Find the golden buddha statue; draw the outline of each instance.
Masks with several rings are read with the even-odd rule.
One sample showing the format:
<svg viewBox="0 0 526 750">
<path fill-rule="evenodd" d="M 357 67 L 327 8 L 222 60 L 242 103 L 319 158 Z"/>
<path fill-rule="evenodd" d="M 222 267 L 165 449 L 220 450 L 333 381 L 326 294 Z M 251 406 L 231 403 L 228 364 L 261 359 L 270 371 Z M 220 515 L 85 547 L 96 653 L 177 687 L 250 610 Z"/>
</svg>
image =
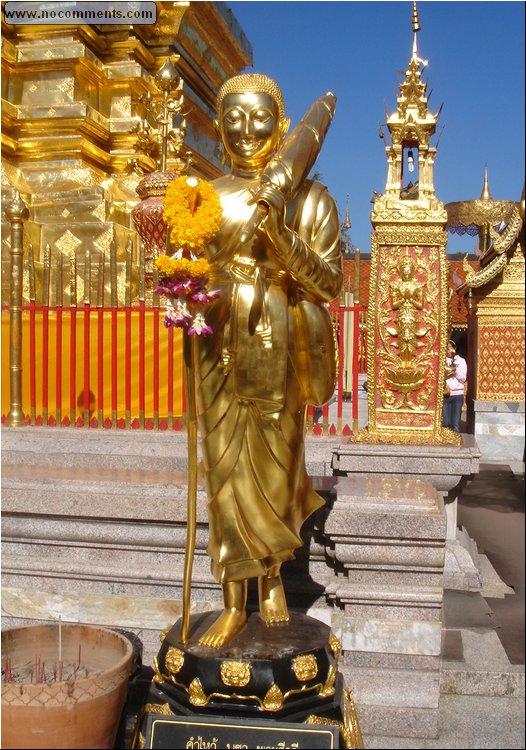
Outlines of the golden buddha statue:
<svg viewBox="0 0 526 750">
<path fill-rule="evenodd" d="M 198 417 L 208 497 L 209 544 L 212 572 L 223 588 L 224 610 L 200 639 L 202 645 L 219 648 L 246 625 L 247 581 L 257 577 L 260 615 L 268 626 L 286 623 L 289 617 L 280 571 L 281 563 L 294 557 L 294 550 L 302 545 L 300 531 L 303 521 L 324 503 L 309 485 L 304 459 L 304 433 L 307 404 L 318 398 L 328 398 L 317 378 L 335 365 L 323 359 L 334 355 L 332 327 L 326 304 L 339 293 L 342 281 L 338 212 L 333 200 L 321 183 L 306 179 L 300 132 L 294 141 L 293 158 L 284 166 L 294 190 L 284 191 L 264 178 L 265 170 L 278 156 L 288 127 L 281 90 L 273 80 L 258 74 L 244 74 L 225 81 L 218 94 L 216 126 L 232 171 L 214 181 L 223 208 L 223 223 L 217 236 L 205 247 L 211 269 L 210 286 L 221 293 L 207 308 L 207 320 L 214 333 L 197 341 L 196 374 Z M 245 229 L 260 202 L 268 208 L 266 217 L 252 233 Z"/>
</svg>

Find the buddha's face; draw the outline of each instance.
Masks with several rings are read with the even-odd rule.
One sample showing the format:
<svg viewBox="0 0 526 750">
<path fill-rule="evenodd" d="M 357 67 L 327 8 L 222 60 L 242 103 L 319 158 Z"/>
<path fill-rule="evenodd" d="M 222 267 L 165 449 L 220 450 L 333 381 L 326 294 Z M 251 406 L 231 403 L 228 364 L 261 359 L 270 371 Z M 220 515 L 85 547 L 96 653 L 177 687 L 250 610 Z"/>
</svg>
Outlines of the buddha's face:
<svg viewBox="0 0 526 750">
<path fill-rule="evenodd" d="M 281 130 L 278 105 L 269 93 L 231 93 L 224 97 L 219 115 L 219 129 L 225 150 L 230 157 L 234 168 L 238 167 L 242 169 L 259 169 L 264 167 L 279 145 Z"/>
</svg>

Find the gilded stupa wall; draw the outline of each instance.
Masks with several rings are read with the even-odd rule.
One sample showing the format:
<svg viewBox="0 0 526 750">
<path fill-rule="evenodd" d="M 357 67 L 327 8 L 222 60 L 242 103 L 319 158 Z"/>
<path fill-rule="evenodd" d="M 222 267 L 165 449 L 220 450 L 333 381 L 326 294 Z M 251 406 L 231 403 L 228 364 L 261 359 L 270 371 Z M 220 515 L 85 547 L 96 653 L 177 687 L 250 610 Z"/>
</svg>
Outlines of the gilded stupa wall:
<svg viewBox="0 0 526 750">
<path fill-rule="evenodd" d="M 124 271 L 127 241 L 131 240 L 132 264 L 136 277 L 140 253 L 130 214 L 138 199 L 135 189 L 143 175 L 130 170 L 129 160 L 134 158 L 148 172 L 157 167 L 148 155 L 136 152 L 137 135 L 129 132 L 143 114 L 137 100 L 153 88 L 153 76 L 169 56 L 176 61 L 177 69 L 184 81 L 185 102 L 188 109 L 184 148 L 192 153 L 192 172 L 210 179 L 223 171 L 215 148 L 216 140 L 213 126 L 215 95 L 222 81 L 251 63 L 252 50 L 228 7 L 220 3 L 161 2 L 157 4 L 158 17 L 155 25 L 128 25 L 12 26 L 2 21 L 2 200 L 8 202 L 17 188 L 30 209 L 30 217 L 25 226 L 25 246 L 32 242 L 35 263 L 36 297 L 39 302 L 46 244 L 51 247 L 50 304 L 60 292 L 56 269 L 59 257 L 63 266 L 64 304 L 83 300 L 86 257 L 95 267 L 98 262 L 108 263 L 111 244 L 115 242 L 120 303 L 124 293 Z M 4 299 L 9 299 L 9 226 L 2 221 L 2 291 Z M 91 273 L 91 296 L 96 297 L 96 273 Z M 28 301 L 29 287 L 25 279 L 24 302 Z M 76 287 L 67 282 L 76 274 Z M 135 294 L 138 282 L 135 277 L 132 290 Z M 105 304 L 111 294 L 106 287 Z"/>
</svg>

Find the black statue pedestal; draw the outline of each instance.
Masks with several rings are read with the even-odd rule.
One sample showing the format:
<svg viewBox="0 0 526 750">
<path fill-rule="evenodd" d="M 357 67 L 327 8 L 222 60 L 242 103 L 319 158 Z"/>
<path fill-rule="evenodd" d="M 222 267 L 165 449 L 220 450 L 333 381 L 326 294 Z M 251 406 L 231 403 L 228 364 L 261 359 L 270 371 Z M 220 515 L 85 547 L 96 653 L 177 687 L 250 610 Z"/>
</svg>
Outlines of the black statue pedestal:
<svg viewBox="0 0 526 750">
<path fill-rule="evenodd" d="M 220 613 L 212 612 L 191 617 L 188 644 L 180 643 L 180 620 L 166 633 L 154 663 L 155 673 L 146 702 L 138 717 L 133 747 L 297 747 L 333 747 L 362 748 L 363 744 L 351 692 L 345 689 L 342 675 L 338 673 L 338 660 L 341 649 L 339 641 L 324 623 L 304 615 L 292 614 L 288 624 L 268 628 L 257 613 L 250 614 L 246 627 L 224 647 L 217 649 L 201 646 L 198 640 Z M 169 739 L 169 720 L 179 728 L 186 727 L 189 743 L 196 742 L 198 736 L 201 744 L 174 744 L 174 738 Z M 269 728 L 286 730 L 294 734 L 274 745 L 269 743 Z M 213 725 L 214 737 L 206 744 L 204 728 Z M 250 736 L 258 738 L 254 745 L 248 744 Z M 227 734 L 221 734 L 221 726 L 228 727 Z M 152 728 L 155 723 L 157 733 L 156 739 Z M 225 737 L 238 739 L 226 742 Z"/>
</svg>

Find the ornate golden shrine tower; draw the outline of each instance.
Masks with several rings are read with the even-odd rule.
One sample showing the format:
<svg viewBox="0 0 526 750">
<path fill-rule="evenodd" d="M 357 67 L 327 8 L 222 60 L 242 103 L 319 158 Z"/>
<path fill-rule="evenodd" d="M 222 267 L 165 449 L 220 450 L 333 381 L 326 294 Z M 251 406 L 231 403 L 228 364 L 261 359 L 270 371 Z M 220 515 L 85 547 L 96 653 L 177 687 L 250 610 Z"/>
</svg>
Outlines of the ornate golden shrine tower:
<svg viewBox="0 0 526 750">
<path fill-rule="evenodd" d="M 503 460 L 520 463 L 524 462 L 525 362 L 525 232 L 524 227 L 525 197 L 524 188 L 519 203 L 508 202 L 512 207 L 504 226 L 497 233 L 488 221 L 483 229 L 490 243 L 480 259 L 480 269 L 474 270 L 465 263 L 466 276 L 464 283 L 457 289 L 458 293 L 469 297 L 468 339 L 468 389 L 467 408 L 468 426 L 475 436 L 484 460 L 502 456 Z M 505 201 L 495 201 L 496 205 Z"/>
<path fill-rule="evenodd" d="M 446 231 L 447 215 L 443 204 L 435 196 L 433 173 L 436 148 L 429 144 L 435 132 L 439 114 L 428 111 L 427 85 L 422 82 L 422 69 L 428 64 L 418 56 L 416 36 L 420 28 L 416 3 L 412 3 L 414 40 L 411 58 L 397 100 L 397 109 L 386 119 L 391 141 L 385 147 L 388 163 L 386 191 L 376 198 L 371 216 L 373 226 L 368 324 L 368 403 L 369 409 L 368 440 L 383 442 L 443 443 L 454 438 L 442 430 L 443 381 L 448 325 L 448 266 L 446 256 L 447 235 Z"/>
</svg>

